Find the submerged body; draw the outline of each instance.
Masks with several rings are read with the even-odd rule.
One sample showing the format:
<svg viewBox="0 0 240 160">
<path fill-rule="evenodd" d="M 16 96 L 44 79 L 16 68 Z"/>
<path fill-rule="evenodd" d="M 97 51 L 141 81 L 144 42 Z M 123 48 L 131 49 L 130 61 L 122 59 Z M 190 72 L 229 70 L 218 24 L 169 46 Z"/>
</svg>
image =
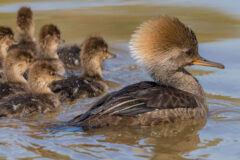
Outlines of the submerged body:
<svg viewBox="0 0 240 160">
<path fill-rule="evenodd" d="M 207 115 L 208 109 L 203 90 L 197 80 L 189 73 L 184 68 L 185 66 L 195 64 L 212 66 L 220 68 L 224 68 L 223 65 L 205 60 L 198 53 L 198 43 L 195 35 L 193 31 L 178 20 L 179 19 L 160 16 L 160 17 L 146 22 L 141 25 L 132 36 L 130 48 L 133 58 L 135 59 L 148 71 L 155 82 L 142 82 L 128 86 L 118 91 L 108 94 L 92 106 L 92 108 L 82 115 L 79 115 L 69 122 L 70 125 L 76 125 L 85 128 L 95 128 L 112 125 L 118 125 L 121 123 L 125 125 L 154 125 L 165 122 L 203 117 Z"/>
<path fill-rule="evenodd" d="M 71 76 L 64 80 L 53 83 L 51 87 L 53 91 L 54 92 L 58 95 L 59 95 L 61 102 L 67 102 L 72 101 L 79 98 L 95 97 L 100 95 L 104 93 L 108 88 L 108 86 L 105 82 L 102 73 L 102 69 L 101 69 L 103 61 L 106 59 L 113 58 L 113 54 L 112 56 L 108 51 L 108 46 L 106 42 L 105 42 L 103 38 L 97 36 L 93 36 L 88 38 L 83 42 L 82 49 L 82 51 L 80 57 L 83 70 L 83 75 L 79 76 Z"/>
</svg>

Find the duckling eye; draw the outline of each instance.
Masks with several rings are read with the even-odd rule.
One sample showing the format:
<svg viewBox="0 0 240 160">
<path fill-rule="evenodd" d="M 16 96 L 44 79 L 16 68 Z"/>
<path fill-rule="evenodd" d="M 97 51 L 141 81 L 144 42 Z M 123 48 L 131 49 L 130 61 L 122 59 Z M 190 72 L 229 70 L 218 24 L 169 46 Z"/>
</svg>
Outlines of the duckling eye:
<svg viewBox="0 0 240 160">
<path fill-rule="evenodd" d="M 188 55 L 192 54 L 191 53 L 191 49 L 189 49 L 184 52 Z"/>
<path fill-rule="evenodd" d="M 52 76 L 56 76 L 56 73 L 55 72 L 51 72 L 50 75 Z"/>
</svg>

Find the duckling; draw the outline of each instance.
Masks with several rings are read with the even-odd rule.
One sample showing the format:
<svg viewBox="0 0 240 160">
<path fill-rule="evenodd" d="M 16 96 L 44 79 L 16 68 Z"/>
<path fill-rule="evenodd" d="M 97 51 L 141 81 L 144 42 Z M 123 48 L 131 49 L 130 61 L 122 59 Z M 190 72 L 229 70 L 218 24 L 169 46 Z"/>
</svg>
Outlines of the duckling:
<svg viewBox="0 0 240 160">
<path fill-rule="evenodd" d="M 8 117 L 10 118 L 15 117 L 19 117 L 21 118 L 32 115 L 35 113 L 44 113 L 55 110 L 59 107 L 60 103 L 57 96 L 51 91 L 49 87 L 48 87 L 51 82 L 56 80 L 60 80 L 60 79 L 57 74 L 57 70 L 54 65 L 53 65 L 47 61 L 37 61 L 30 67 L 29 71 L 28 80 L 29 90 L 28 90 L 24 92 L 18 93 L 8 97 L 0 102 L 0 117 Z"/>
<path fill-rule="evenodd" d="M 202 65 L 223 68 L 225 67 L 221 64 L 209 61 L 201 57 L 198 52 L 198 42 L 194 32 L 188 27 L 184 25 L 181 21 L 176 18 L 172 18 L 165 16 L 160 16 L 160 17 L 144 22 L 134 33 L 130 41 L 130 48 L 133 58 L 145 68 L 153 78 L 154 82 L 148 81 L 141 82 L 127 86 L 120 90 L 108 94 L 102 98 L 97 102 L 85 113 L 76 117 L 68 123 L 72 125 L 80 126 L 87 129 L 96 128 L 106 126 L 123 124 L 126 125 L 142 125 L 146 126 L 151 125 L 156 125 L 163 122 L 170 122 L 180 120 L 197 118 L 206 116 L 208 112 L 208 108 L 202 87 L 198 82 L 197 79 L 184 69 L 185 66 L 192 65 Z"/>
<path fill-rule="evenodd" d="M 75 45 L 68 45 L 60 46 L 57 51 L 59 57 L 64 64 L 65 66 L 65 68 L 69 69 L 67 70 L 72 70 L 77 69 L 77 70 L 81 69 L 80 53 L 81 51 L 81 45 L 77 44 L 73 44 Z"/>
<path fill-rule="evenodd" d="M 14 39 L 14 34 L 12 30 L 12 29 L 6 26 L 0 26 L 0 68 L 2 68 L 3 64 L 3 62 L 5 58 L 7 55 L 8 48 L 12 45 L 16 43 Z"/>
<path fill-rule="evenodd" d="M 32 51 L 36 56 L 37 52 L 37 47 L 34 36 L 35 28 L 33 18 L 33 14 L 31 9 L 27 7 L 21 7 L 18 11 L 17 15 L 17 19 L 16 23 L 17 27 L 16 28 L 18 33 L 19 39 L 19 43 L 10 47 L 9 50 L 15 48 L 19 48 Z"/>
<path fill-rule="evenodd" d="M 64 41 L 60 36 L 60 31 L 57 26 L 56 26 L 52 24 L 46 24 L 48 25 L 44 25 L 40 30 L 39 37 L 39 43 L 38 50 L 39 52 L 37 56 L 37 59 L 42 60 L 46 60 L 50 62 L 56 66 L 59 74 L 63 74 L 66 72 L 65 69 L 64 65 L 57 55 L 57 48 L 59 44 L 64 42 Z"/>
<path fill-rule="evenodd" d="M 23 75 L 30 66 L 33 63 L 34 59 L 33 53 L 29 50 L 27 50 L 15 48 L 16 49 L 11 49 L 8 53 L 4 61 L 3 68 L 5 77 L 5 81 L 1 82 L 0 85 L 0 99 L 16 93 L 22 91 L 24 91 L 28 89 L 27 84 L 27 82 L 23 76 Z"/>
<path fill-rule="evenodd" d="M 59 56 L 59 57 L 64 64 L 67 69 L 71 71 L 77 70 L 81 70 L 82 68 L 80 57 L 82 44 L 74 44 L 70 45 L 65 45 L 58 48 L 57 52 Z M 94 45 L 93 43 L 94 47 L 96 45 L 101 45 L 101 43 L 103 40 L 103 38 L 99 36 L 90 36 L 89 38 L 94 37 L 98 37 L 99 39 L 97 42 L 96 40 Z M 117 56 L 109 52 L 108 56 L 109 55 L 108 59 L 114 58 Z"/>
<path fill-rule="evenodd" d="M 92 37 L 88 37 L 84 42 L 83 41 L 81 54 L 80 56 L 81 62 L 83 69 L 83 74 L 80 76 L 71 76 L 66 79 L 56 82 L 52 84 L 51 88 L 60 98 L 61 102 L 67 102 L 72 101 L 79 98 L 95 97 L 100 95 L 105 92 L 108 88 L 108 87 L 103 78 L 101 66 L 104 60 L 112 57 L 112 55 L 108 53 L 108 46 L 107 44 L 102 37 L 96 36 L 90 36 Z"/>
</svg>

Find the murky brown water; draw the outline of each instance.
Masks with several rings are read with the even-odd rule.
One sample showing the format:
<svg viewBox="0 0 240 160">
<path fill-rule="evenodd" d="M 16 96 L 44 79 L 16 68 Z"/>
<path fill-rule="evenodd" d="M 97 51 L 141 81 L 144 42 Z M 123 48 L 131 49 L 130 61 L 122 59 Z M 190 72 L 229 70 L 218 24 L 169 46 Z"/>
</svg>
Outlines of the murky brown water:
<svg viewBox="0 0 240 160">
<path fill-rule="evenodd" d="M 201 159 L 236 160 L 240 159 L 240 139 L 239 135 L 240 129 L 240 76 L 239 72 L 240 64 L 240 22 L 239 15 L 236 5 L 240 6 L 240 2 L 230 3 L 225 0 L 220 2 L 215 0 L 211 2 L 206 1 L 196 2 L 192 0 L 144 1 L 128 0 L 82 1 L 36 1 L 22 0 L 22 4 L 17 0 L 9 1 L 0 0 L 0 24 L 15 27 L 16 10 L 22 5 L 26 4 L 34 9 L 37 32 L 44 23 L 53 23 L 59 26 L 63 34 L 64 39 L 71 43 L 81 42 L 84 38 L 92 33 L 97 33 L 103 36 L 109 43 L 113 51 L 117 53 L 117 59 L 105 61 L 104 79 L 115 82 L 121 86 L 111 90 L 115 90 L 132 83 L 150 79 L 146 72 L 141 68 L 132 69 L 131 65 L 137 65 L 130 57 L 128 49 L 128 40 L 133 31 L 142 21 L 161 14 L 166 14 L 177 17 L 190 26 L 197 34 L 200 44 L 200 54 L 209 59 L 221 62 L 227 66 L 225 70 L 194 66 L 189 69 L 199 80 L 205 91 L 209 105 L 209 115 L 207 119 L 201 119 L 178 122 L 173 124 L 166 124 L 153 127 L 126 127 L 122 126 L 100 129 L 82 133 L 81 128 L 56 126 L 52 123 L 68 120 L 88 109 L 98 98 L 79 100 L 76 104 L 61 106 L 59 112 L 25 120 L 11 119 L 0 119 L 0 159 L 120 159 L 162 159 L 166 160 L 179 159 Z"/>
</svg>

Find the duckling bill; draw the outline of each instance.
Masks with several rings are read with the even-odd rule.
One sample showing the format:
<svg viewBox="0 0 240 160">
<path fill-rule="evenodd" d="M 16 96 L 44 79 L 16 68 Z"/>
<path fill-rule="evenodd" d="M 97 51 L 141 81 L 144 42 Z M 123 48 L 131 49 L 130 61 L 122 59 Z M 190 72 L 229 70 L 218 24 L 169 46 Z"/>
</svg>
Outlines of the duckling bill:
<svg viewBox="0 0 240 160">
<path fill-rule="evenodd" d="M 48 86 L 53 81 L 62 79 L 57 76 L 57 71 L 55 67 L 53 65 L 46 61 L 36 61 L 31 67 L 29 71 L 28 80 L 29 90 L 19 93 L 13 95 L 6 98 L 1 101 L 0 102 L 0 117 L 10 117 L 8 118 L 16 117 L 21 118 L 29 116 L 38 113 L 45 113 L 50 111 L 54 111 L 59 107 L 60 103 L 57 96 L 52 92 Z"/>
<path fill-rule="evenodd" d="M 96 36 L 91 36 L 84 41 L 82 47 L 81 55 L 80 56 L 81 62 L 83 69 L 83 74 L 80 76 L 71 76 L 61 81 L 56 82 L 51 85 L 51 89 L 60 97 L 61 102 L 70 102 L 80 98 L 94 97 L 98 96 L 102 94 L 108 89 L 108 85 L 105 82 L 102 73 L 102 64 L 105 59 L 111 58 L 111 56 L 108 52 L 108 46 L 107 44 L 102 37 Z"/>
<path fill-rule="evenodd" d="M 127 86 L 120 90 L 106 95 L 97 102 L 85 113 L 76 117 L 68 123 L 71 125 L 80 126 L 87 129 L 113 125 L 118 125 L 121 123 L 125 125 L 156 125 L 163 122 L 169 122 L 181 120 L 197 118 L 206 116 L 208 112 L 208 108 L 202 87 L 198 82 L 199 81 L 183 68 L 186 66 L 195 64 L 223 68 L 225 67 L 221 64 L 208 61 L 199 56 L 198 49 L 198 42 L 194 32 L 190 28 L 186 26 L 176 18 L 165 17 L 165 15 L 148 21 L 140 25 L 133 35 L 130 41 L 130 48 L 133 58 L 147 70 L 155 82 L 145 81 Z"/>
</svg>

